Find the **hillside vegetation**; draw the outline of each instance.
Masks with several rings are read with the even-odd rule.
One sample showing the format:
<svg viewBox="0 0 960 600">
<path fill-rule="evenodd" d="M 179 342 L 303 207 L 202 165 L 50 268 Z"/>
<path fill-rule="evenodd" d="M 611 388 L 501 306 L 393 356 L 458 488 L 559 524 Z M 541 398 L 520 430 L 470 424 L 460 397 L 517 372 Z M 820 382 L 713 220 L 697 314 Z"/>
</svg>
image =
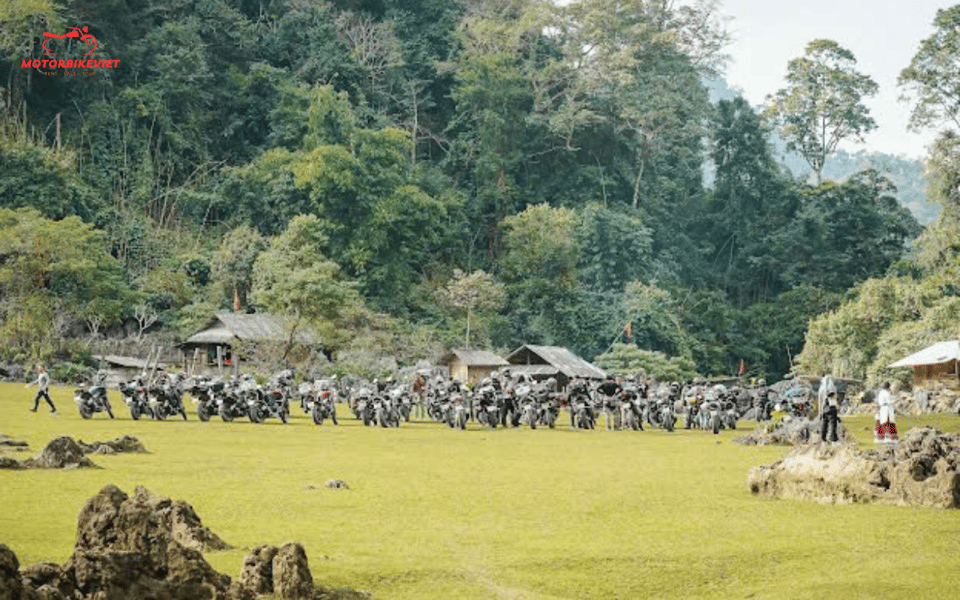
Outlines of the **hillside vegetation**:
<svg viewBox="0 0 960 600">
<path fill-rule="evenodd" d="M 85 360 L 77 338 L 134 335 L 180 341 L 215 311 L 232 308 L 291 314 L 320 332 L 324 348 L 347 370 L 376 371 L 382 356 L 409 365 L 455 344 L 510 349 L 524 343 L 561 344 L 592 360 L 622 343 L 706 375 L 733 374 L 743 362 L 748 374 L 775 377 L 791 370 L 809 319 L 837 306 L 851 287 L 887 274 L 921 230 L 882 169 L 868 168 L 813 186 L 778 165 L 768 141 L 774 123 L 739 98 L 712 101 L 703 82 L 722 73 L 729 34 L 717 2 L 612 4 L 590 0 L 560 6 L 535 0 L 508 3 L 370 0 L 163 0 L 156 2 L 29 1 L 0 7 L 0 74 L 4 83 L 0 137 L 0 360 Z M 43 33 L 63 31 L 84 26 L 98 40 L 98 58 L 120 62 L 86 76 L 22 65 L 43 56 Z M 852 55 L 832 42 L 816 40 L 807 49 L 812 58 L 836 56 L 849 74 Z M 57 40 L 58 57 L 79 58 L 87 47 L 76 39 Z M 712 164 L 713 180 L 704 186 L 704 163 Z"/>
</svg>

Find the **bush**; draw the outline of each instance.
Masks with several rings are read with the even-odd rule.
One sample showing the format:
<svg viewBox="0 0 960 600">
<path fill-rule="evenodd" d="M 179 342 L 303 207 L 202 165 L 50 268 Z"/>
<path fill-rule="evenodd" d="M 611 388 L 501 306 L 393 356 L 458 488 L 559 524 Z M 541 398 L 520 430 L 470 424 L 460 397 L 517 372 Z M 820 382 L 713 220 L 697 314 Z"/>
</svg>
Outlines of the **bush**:
<svg viewBox="0 0 960 600">
<path fill-rule="evenodd" d="M 83 382 L 92 379 L 96 372 L 95 368 L 85 365 L 67 361 L 54 364 L 49 370 L 50 377 L 53 381 L 70 384 Z"/>
</svg>

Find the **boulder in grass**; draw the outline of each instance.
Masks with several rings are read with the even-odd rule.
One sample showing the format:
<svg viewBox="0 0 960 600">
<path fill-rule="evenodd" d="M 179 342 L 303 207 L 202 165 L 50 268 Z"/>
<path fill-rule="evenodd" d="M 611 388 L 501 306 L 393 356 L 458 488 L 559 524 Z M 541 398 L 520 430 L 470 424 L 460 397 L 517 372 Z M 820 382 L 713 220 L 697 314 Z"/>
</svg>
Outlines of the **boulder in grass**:
<svg viewBox="0 0 960 600">
<path fill-rule="evenodd" d="M 95 441 L 87 444 L 80 439 L 77 443 L 85 454 L 91 454 L 144 453 L 149 453 L 143 444 L 136 436 L 124 435 L 113 440 L 105 441 Z"/>
<path fill-rule="evenodd" d="M 929 427 L 911 429 L 898 444 L 864 451 L 852 443 L 832 444 L 818 443 L 797 447 L 781 460 L 770 465 L 753 467 L 748 474 L 748 485 L 752 493 L 766 497 L 803 499 L 826 503 L 871 503 L 948 508 L 960 508 L 960 435 L 943 433 Z"/>
<path fill-rule="evenodd" d="M 85 456 L 81 447 L 71 437 L 61 436 L 50 441 L 44 449 L 37 455 L 22 462 L 28 468 L 66 469 L 81 468 L 99 468 L 95 463 Z"/>
<path fill-rule="evenodd" d="M 779 421 L 774 421 L 758 424 L 754 431 L 744 436 L 733 439 L 734 443 L 745 445 L 776 445 L 793 446 L 819 442 L 821 423 L 819 419 L 808 419 L 804 417 L 786 417 Z M 841 420 L 837 425 L 837 433 L 840 441 L 846 440 L 848 436 L 847 429 Z"/>
</svg>

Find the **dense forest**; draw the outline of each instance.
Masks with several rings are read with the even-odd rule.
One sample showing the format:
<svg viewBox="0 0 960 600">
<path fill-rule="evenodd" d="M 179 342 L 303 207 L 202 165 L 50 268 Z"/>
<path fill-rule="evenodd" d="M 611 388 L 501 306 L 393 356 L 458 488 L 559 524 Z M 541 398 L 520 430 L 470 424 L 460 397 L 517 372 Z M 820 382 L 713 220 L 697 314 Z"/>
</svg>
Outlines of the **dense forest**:
<svg viewBox="0 0 960 600">
<path fill-rule="evenodd" d="M 311 325 L 342 369 L 368 371 L 385 356 L 407 365 L 455 345 L 511 349 L 523 343 L 561 344 L 603 365 L 673 377 L 736 373 L 775 377 L 792 370 L 812 317 L 842 313 L 877 282 L 916 277 L 942 263 L 956 233 L 956 186 L 940 185 L 941 221 L 924 235 L 927 252 L 905 259 L 922 227 L 896 197 L 893 181 L 870 165 L 835 182 L 822 163 L 836 148 L 804 137 L 802 120 L 831 116 L 798 115 L 795 93 L 812 93 L 799 77 L 763 112 L 739 98 L 711 100 L 704 82 L 722 75 L 729 33 L 716 1 L 584 0 L 559 6 L 544 0 L 25 0 L 0 5 L 0 107 L 0 359 L 9 361 L 78 353 L 66 340 L 132 335 L 180 341 L 217 310 L 270 311 Z M 814 40 L 792 69 L 828 69 L 844 97 L 869 95 L 876 85 L 855 71 L 853 55 L 828 40 Z M 775 128 L 810 162 L 819 184 L 783 168 L 769 139 Z M 37 60 L 87 60 L 95 36 L 95 60 L 118 61 L 109 68 L 48 68 Z M 955 146 L 940 145 L 939 173 L 957 173 Z M 847 108 L 846 135 L 869 129 L 872 119 Z M 920 66 L 911 82 L 922 95 L 925 72 Z M 960 289 L 945 282 L 937 291 L 953 299 Z M 812 358 L 803 364 L 818 369 L 830 361 Z"/>
</svg>

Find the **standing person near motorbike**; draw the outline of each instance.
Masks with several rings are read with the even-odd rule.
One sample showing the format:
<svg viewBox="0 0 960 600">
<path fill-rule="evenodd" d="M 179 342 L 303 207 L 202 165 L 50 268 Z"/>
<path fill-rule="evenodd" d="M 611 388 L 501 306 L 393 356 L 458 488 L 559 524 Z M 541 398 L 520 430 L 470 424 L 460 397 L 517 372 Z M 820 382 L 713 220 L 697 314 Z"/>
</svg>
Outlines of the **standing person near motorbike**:
<svg viewBox="0 0 960 600">
<path fill-rule="evenodd" d="M 888 380 L 883 385 L 877 396 L 878 412 L 876 419 L 875 435 L 874 439 L 875 443 L 895 443 L 899 440 L 895 420 L 895 400 L 891 391 L 891 385 Z"/>
<path fill-rule="evenodd" d="M 607 431 L 619 428 L 619 407 L 616 398 L 623 389 L 620 383 L 608 376 L 605 380 L 600 383 L 596 388 L 597 393 L 601 396 Z"/>
<path fill-rule="evenodd" d="M 821 425 L 820 437 L 822 442 L 838 442 L 838 437 L 837 431 L 839 404 L 837 392 L 837 387 L 834 381 L 833 376 L 828 374 L 822 378 L 818 392 L 818 398 L 820 411 Z"/>
<path fill-rule="evenodd" d="M 762 378 L 758 380 L 753 393 L 754 397 L 755 421 L 760 422 L 769 420 L 769 389 L 766 384 L 766 380 Z"/>
<path fill-rule="evenodd" d="M 56 407 L 52 401 L 48 391 L 50 380 L 49 374 L 46 372 L 45 365 L 41 363 L 37 365 L 37 379 L 25 385 L 28 390 L 31 385 L 37 385 L 38 389 L 34 399 L 34 406 L 30 410 L 35 413 L 38 409 L 40 400 L 43 397 L 51 409 L 50 413 L 57 413 Z"/>
</svg>

